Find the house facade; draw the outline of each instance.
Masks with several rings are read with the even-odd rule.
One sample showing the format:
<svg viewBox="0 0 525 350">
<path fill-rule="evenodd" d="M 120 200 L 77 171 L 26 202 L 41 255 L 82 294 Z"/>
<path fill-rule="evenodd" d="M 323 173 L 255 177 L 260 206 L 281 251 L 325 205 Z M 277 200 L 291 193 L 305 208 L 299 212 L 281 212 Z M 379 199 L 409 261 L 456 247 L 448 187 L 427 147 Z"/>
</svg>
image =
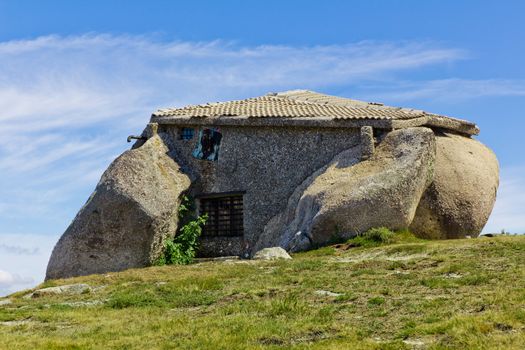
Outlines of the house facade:
<svg viewBox="0 0 525 350">
<path fill-rule="evenodd" d="M 271 94 L 245 100 L 193 106 L 177 109 L 159 110 L 152 115 L 151 122 L 158 124 L 158 131 L 169 135 L 177 163 L 194 178 L 189 194 L 195 199 L 199 212 L 208 214 L 209 219 L 201 238 L 200 256 L 230 255 L 249 255 L 255 243 L 272 217 L 285 210 L 289 199 L 296 188 L 313 173 L 329 162 L 338 154 L 350 148 L 359 146 L 370 153 L 385 133 L 395 129 L 418 126 L 428 126 L 469 136 L 478 132 L 477 127 L 472 123 L 457 119 L 430 114 L 417 110 L 393 107 L 321 94 L 309 91 L 300 90 Z M 211 156 L 203 157 L 198 151 L 209 137 L 202 132 L 219 134 Z M 371 156 L 364 151 L 363 159 Z"/>
<path fill-rule="evenodd" d="M 371 228 L 383 226 L 393 229 L 410 228 L 418 237 L 436 239 L 475 237 L 480 233 L 492 210 L 499 181 L 498 162 L 492 151 L 472 137 L 480 132 L 475 124 L 467 121 L 408 108 L 390 107 L 382 104 L 332 96 L 304 90 L 294 90 L 242 100 L 164 109 L 154 112 L 146 128 L 132 148 L 115 159 L 102 176 L 95 190 L 55 246 L 48 265 L 46 278 L 61 278 L 152 265 L 163 254 L 164 242 L 175 235 L 180 225 L 178 211 L 183 196 L 194 198 L 198 214 L 208 214 L 200 241 L 199 256 L 233 256 L 251 257 L 261 248 L 279 246 L 291 252 L 306 250 L 360 234 Z"/>
</svg>

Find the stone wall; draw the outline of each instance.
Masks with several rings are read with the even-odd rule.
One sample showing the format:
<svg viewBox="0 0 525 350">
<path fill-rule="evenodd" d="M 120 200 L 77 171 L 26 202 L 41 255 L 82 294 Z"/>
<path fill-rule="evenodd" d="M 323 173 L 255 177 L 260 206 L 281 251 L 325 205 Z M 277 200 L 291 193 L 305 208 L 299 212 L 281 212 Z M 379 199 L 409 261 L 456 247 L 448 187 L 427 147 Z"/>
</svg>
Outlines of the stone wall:
<svg viewBox="0 0 525 350">
<path fill-rule="evenodd" d="M 193 196 L 205 193 L 215 193 L 239 191 L 247 191 L 244 195 L 244 239 L 251 247 L 257 240 L 267 222 L 275 215 L 286 208 L 287 202 L 294 189 L 316 170 L 322 167 L 336 155 L 344 150 L 359 144 L 360 140 L 359 129 L 309 128 L 224 126 L 219 129 L 222 134 L 218 161 L 206 161 L 193 158 L 192 152 L 197 145 L 199 126 L 194 126 L 195 134 L 191 140 L 180 139 L 181 128 L 169 125 L 161 125 L 159 131 L 164 131 L 170 135 L 175 159 L 184 171 L 196 178 L 190 191 Z M 229 249 L 228 254 L 235 253 Z M 234 247 L 241 247 L 236 243 Z M 241 250 L 238 254 L 245 253 Z"/>
<path fill-rule="evenodd" d="M 199 240 L 199 249 L 197 253 L 197 257 L 229 256 L 241 255 L 244 251 L 246 243 L 243 237 L 201 237 Z"/>
</svg>

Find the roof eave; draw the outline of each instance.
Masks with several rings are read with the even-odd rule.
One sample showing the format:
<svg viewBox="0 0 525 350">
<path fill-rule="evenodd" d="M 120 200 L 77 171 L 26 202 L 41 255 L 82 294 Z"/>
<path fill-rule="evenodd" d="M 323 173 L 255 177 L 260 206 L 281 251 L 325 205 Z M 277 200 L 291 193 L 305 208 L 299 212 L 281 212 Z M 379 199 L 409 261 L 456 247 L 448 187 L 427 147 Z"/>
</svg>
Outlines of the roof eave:
<svg viewBox="0 0 525 350">
<path fill-rule="evenodd" d="M 360 119 L 348 119 L 329 117 L 256 117 L 240 116 L 230 117 L 226 116 L 218 117 L 198 117 L 176 116 L 158 116 L 152 115 L 151 122 L 161 124 L 159 125 L 202 126 L 206 125 L 215 126 L 244 126 L 267 127 L 281 127 L 285 126 L 294 127 L 311 127 L 334 128 L 359 128 L 363 126 L 371 126 L 381 129 L 392 129 L 392 119 L 370 119 L 366 118 Z"/>
<path fill-rule="evenodd" d="M 470 135 L 479 135 L 480 130 L 477 125 L 466 121 L 453 118 L 436 115 L 430 115 L 429 120 L 427 124 L 429 127 L 440 128 L 454 131 L 460 133 Z"/>
<path fill-rule="evenodd" d="M 425 126 L 445 129 L 470 136 L 479 134 L 479 129 L 476 125 L 458 120 L 428 115 L 407 119 L 380 119 L 368 118 L 350 119 L 338 118 L 337 116 L 313 117 L 261 117 L 239 116 L 200 117 L 180 116 L 160 116 L 152 115 L 151 122 L 163 125 L 196 126 L 244 126 L 267 127 L 281 127 L 285 126 L 294 127 L 348 128 L 359 128 L 363 126 L 370 126 L 380 129 L 398 129 L 421 126 Z"/>
</svg>

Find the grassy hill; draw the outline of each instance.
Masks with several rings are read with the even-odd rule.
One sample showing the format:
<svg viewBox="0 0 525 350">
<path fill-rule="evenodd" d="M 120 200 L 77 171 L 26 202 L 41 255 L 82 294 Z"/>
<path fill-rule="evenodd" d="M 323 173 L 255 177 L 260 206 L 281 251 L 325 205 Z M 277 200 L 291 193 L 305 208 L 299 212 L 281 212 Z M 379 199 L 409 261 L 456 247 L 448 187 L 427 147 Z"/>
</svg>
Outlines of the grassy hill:
<svg viewBox="0 0 525 350">
<path fill-rule="evenodd" d="M 14 294 L 0 304 L 0 349 L 83 349 L 87 348 L 156 349 L 450 349 L 525 349 L 525 236 L 443 241 L 419 241 L 405 237 L 394 244 L 372 247 L 355 247 L 345 244 L 294 255 L 290 261 L 246 261 L 206 262 L 183 266 L 155 267 L 48 282 L 37 288 L 78 283 L 87 283 L 92 289 L 80 294 L 63 294 L 24 298 L 29 291 Z"/>
</svg>

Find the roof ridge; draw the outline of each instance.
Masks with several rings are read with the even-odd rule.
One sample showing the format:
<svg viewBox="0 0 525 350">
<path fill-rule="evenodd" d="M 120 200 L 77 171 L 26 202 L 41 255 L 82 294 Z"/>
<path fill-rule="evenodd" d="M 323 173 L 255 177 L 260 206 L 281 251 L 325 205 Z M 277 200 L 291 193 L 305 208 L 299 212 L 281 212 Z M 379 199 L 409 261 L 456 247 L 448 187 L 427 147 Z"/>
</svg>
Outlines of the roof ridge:
<svg viewBox="0 0 525 350">
<path fill-rule="evenodd" d="M 386 106 L 382 103 L 378 102 L 371 102 L 344 97 L 322 93 L 310 90 L 304 90 L 299 89 L 295 90 L 290 90 L 271 94 L 275 96 L 281 96 L 290 99 L 295 100 L 312 102 L 314 103 L 328 105 L 346 105 L 352 107 L 356 105 L 361 106 L 369 106 L 389 108 L 398 108 L 400 107 Z M 319 102 L 320 99 L 325 101 L 323 103 Z"/>
</svg>

